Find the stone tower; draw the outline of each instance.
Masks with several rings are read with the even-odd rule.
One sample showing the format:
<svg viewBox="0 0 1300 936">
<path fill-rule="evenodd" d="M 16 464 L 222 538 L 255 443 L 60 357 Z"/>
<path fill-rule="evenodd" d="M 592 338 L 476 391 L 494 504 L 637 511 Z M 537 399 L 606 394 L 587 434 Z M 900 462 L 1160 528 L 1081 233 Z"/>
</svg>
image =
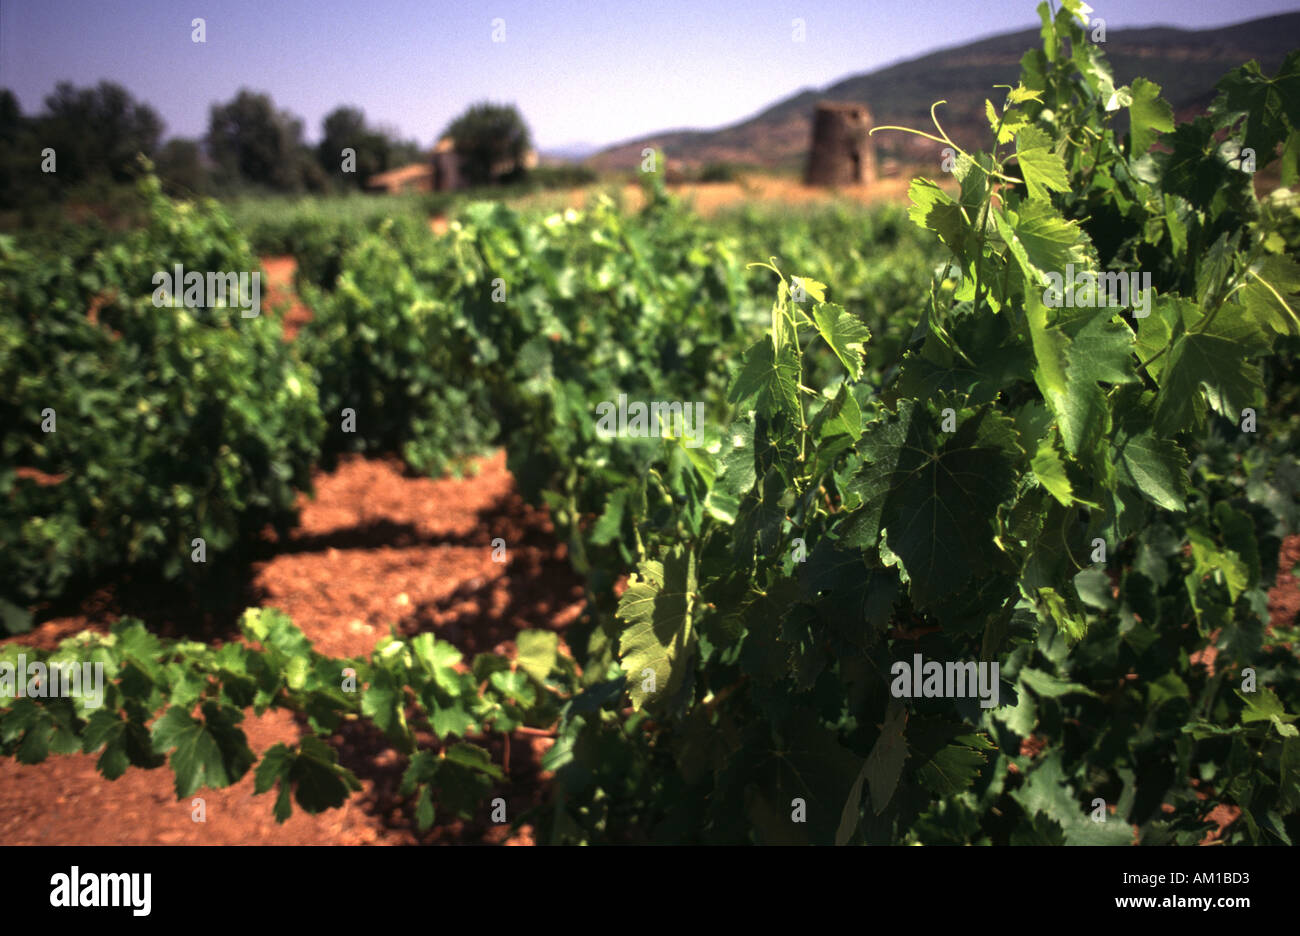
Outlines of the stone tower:
<svg viewBox="0 0 1300 936">
<path fill-rule="evenodd" d="M 805 179 L 807 185 L 844 186 L 872 183 L 878 179 L 875 154 L 869 135 L 872 124 L 871 113 L 864 104 L 833 102 L 822 102 L 817 105 L 814 117 L 812 139 Z"/>
</svg>

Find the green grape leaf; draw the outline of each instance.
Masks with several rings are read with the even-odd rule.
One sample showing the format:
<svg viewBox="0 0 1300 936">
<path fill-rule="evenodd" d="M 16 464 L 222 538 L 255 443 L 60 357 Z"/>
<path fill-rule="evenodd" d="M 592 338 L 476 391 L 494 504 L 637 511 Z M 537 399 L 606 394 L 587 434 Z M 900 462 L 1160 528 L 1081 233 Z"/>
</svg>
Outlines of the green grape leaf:
<svg viewBox="0 0 1300 936">
<path fill-rule="evenodd" d="M 1065 327 L 1046 327 L 1046 310 L 1034 294 L 1027 296 L 1027 314 L 1036 363 L 1033 376 L 1049 406 L 1056 415 L 1066 451 L 1076 457 L 1086 445 L 1101 445 L 1110 430 L 1111 416 L 1105 393 L 1099 383 L 1129 383 L 1137 380 L 1133 367 L 1133 334 L 1126 326 L 1111 321 L 1111 312 L 1104 308 L 1082 316 Z"/>
<path fill-rule="evenodd" d="M 627 626 L 620 637 L 620 663 L 628 678 L 628 690 L 636 709 L 645 708 L 651 701 L 674 698 L 693 660 L 695 637 L 692 619 L 697 586 L 694 552 L 679 546 L 668 553 L 662 563 L 652 560 L 641 563 L 620 600 L 617 615 Z"/>
<path fill-rule="evenodd" d="M 416 791 L 418 785 L 431 782 L 436 778 L 439 759 L 433 752 L 426 750 L 420 750 L 411 755 L 407 766 L 398 789 L 399 795 L 409 796 Z"/>
<path fill-rule="evenodd" d="M 1037 713 L 1037 706 L 1033 696 L 1028 692 L 1017 689 L 1017 704 L 1013 706 L 1001 706 L 994 710 L 994 717 L 1005 725 L 1018 736 L 1022 738 L 1028 737 L 1032 733 L 1038 722 Z"/>
<path fill-rule="evenodd" d="M 881 531 L 887 532 L 890 549 L 901 558 L 911 580 L 911 594 L 918 608 L 924 608 L 955 591 L 973 576 L 991 571 L 994 553 L 992 534 L 998 505 L 1011 494 L 1017 464 L 1023 457 L 1013 423 L 987 406 L 972 410 L 952 401 L 955 432 L 945 433 L 942 428 L 947 399 L 943 397 L 927 406 L 900 399 L 896 413 L 885 412 L 882 417 L 867 426 L 859 447 L 867 462 L 849 485 L 863 505 L 842 528 L 847 542 L 867 548 L 878 543 Z"/>
<path fill-rule="evenodd" d="M 992 213 L 995 225 L 1021 269 L 1027 290 L 1041 294 L 1047 285 L 1046 274 L 1052 273 L 1065 277 L 1069 264 L 1081 272 L 1091 263 L 1092 246 L 1085 231 L 1077 222 L 1067 220 L 1050 203 L 1043 201 L 1030 201 L 1021 204 L 1015 212 L 995 209 Z"/>
<path fill-rule="evenodd" d="M 1145 371 L 1159 384 L 1162 379 L 1161 374 L 1168 361 L 1166 349 L 1182 322 L 1198 317 L 1198 308 L 1193 301 L 1174 296 L 1158 296 L 1153 304 L 1151 315 L 1137 320 L 1138 328 L 1136 351 L 1143 362 L 1148 362 Z"/>
<path fill-rule="evenodd" d="M 1184 451 L 1173 441 L 1156 435 L 1151 423 L 1152 416 L 1146 406 L 1125 406 L 1114 434 L 1113 445 L 1119 480 L 1137 489 L 1150 502 L 1166 510 L 1181 512 L 1185 509 L 1185 496 L 1188 488 L 1187 475 L 1189 460 Z"/>
<path fill-rule="evenodd" d="M 462 700 L 446 703 L 439 699 L 436 692 L 425 692 L 425 703 L 431 725 L 435 735 L 441 739 L 454 735 L 463 736 L 475 726 L 476 721 L 473 715 L 466 709 Z"/>
<path fill-rule="evenodd" d="M 1134 160 L 1146 153 L 1157 138 L 1158 132 L 1172 132 L 1174 128 L 1174 117 L 1172 107 L 1160 97 L 1161 89 L 1159 85 L 1139 76 L 1132 83 L 1132 99 L 1129 105 L 1131 146 L 1129 156 L 1130 160 Z"/>
<path fill-rule="evenodd" d="M 1008 106 L 1019 104 L 1031 100 L 1039 103 L 1043 103 L 1043 92 L 1038 90 L 1032 90 L 1026 87 L 1022 84 L 1018 84 L 1016 87 L 1009 91 L 1006 99 Z"/>
<path fill-rule="evenodd" d="M 748 747 L 731 769 L 742 775 L 748 788 L 747 815 L 760 841 L 766 843 L 814 842 L 820 844 L 833 844 L 841 827 L 847 797 L 861 770 L 861 758 L 839 743 L 836 732 L 823 726 L 810 709 L 796 709 L 771 741 L 759 741 Z M 790 820 L 796 799 L 802 800 L 806 821 L 797 823 Z"/>
<path fill-rule="evenodd" d="M 797 422 L 801 411 L 798 397 L 799 359 L 796 350 L 789 344 L 783 344 L 780 351 L 776 351 L 770 338 L 762 337 L 745 352 L 741 369 L 732 382 L 727 400 L 735 405 L 753 399 L 759 412 L 766 417 L 780 413 Z"/>
<path fill-rule="evenodd" d="M 178 799 L 183 799 L 202 786 L 221 788 L 231 785 L 243 776 L 255 761 L 243 731 L 236 726 L 244 717 L 238 710 L 206 701 L 201 707 L 202 720 L 196 720 L 180 708 L 172 707 L 154 724 L 151 734 L 155 752 L 162 754 L 171 752 L 170 763 L 175 775 L 175 789 Z"/>
<path fill-rule="evenodd" d="M 306 735 L 301 741 L 289 777 L 296 785 L 295 798 L 301 808 L 309 814 L 316 814 L 325 810 L 342 806 L 350 794 L 362 790 L 361 783 L 353 773 L 339 764 L 335 750 L 315 735 Z"/>
<path fill-rule="evenodd" d="M 906 707 L 891 699 L 880 734 L 872 749 L 863 768 L 871 798 L 873 811 L 878 815 L 884 810 L 892 798 L 897 787 L 904 763 L 908 756 L 908 748 L 904 733 L 907 717 Z"/>
<path fill-rule="evenodd" d="M 1090 14 L 1095 10 L 1083 0 L 1062 0 L 1061 4 L 1062 10 L 1068 13 L 1073 17 L 1078 20 L 1083 27 L 1087 28 L 1090 23 Z"/>
<path fill-rule="evenodd" d="M 1064 192 L 1069 190 L 1069 180 L 1064 161 L 1053 145 L 1051 138 L 1044 132 L 1033 126 L 1026 126 L 1016 135 L 1017 160 L 1031 200 L 1046 200 L 1050 198 L 1050 191 Z"/>
<path fill-rule="evenodd" d="M 1222 532 L 1225 545 L 1245 562 L 1249 573 L 1248 582 L 1252 585 L 1260 581 L 1262 571 L 1259 547 L 1254 520 L 1246 512 L 1236 509 L 1226 501 L 1220 501 L 1214 505 L 1214 516 L 1216 524 Z"/>
<path fill-rule="evenodd" d="M 1197 583 L 1209 577 L 1221 577 L 1229 593 L 1230 600 L 1235 603 L 1237 599 L 1251 584 L 1249 565 L 1232 549 L 1221 549 L 1210 534 L 1204 529 L 1194 526 L 1187 529 L 1193 560 L 1193 572 L 1188 580 Z"/>
<path fill-rule="evenodd" d="M 464 742 L 450 746 L 445 753 L 445 757 L 448 762 L 462 766 L 498 780 L 504 780 L 505 776 L 500 767 L 493 763 L 489 752 L 479 746 Z"/>
<path fill-rule="evenodd" d="M 408 753 L 413 748 L 414 741 L 410 736 L 405 714 L 405 691 L 395 676 L 386 669 L 377 668 L 373 671 L 370 683 L 363 692 L 361 703 L 362 713 L 368 718 L 392 741 Z"/>
<path fill-rule="evenodd" d="M 511 699 L 526 708 L 531 707 L 536 700 L 536 690 L 524 672 L 506 670 L 494 672 L 489 676 L 489 683 L 506 698 Z"/>
<path fill-rule="evenodd" d="M 1030 117 L 1023 111 L 1017 109 L 1004 112 L 1002 125 L 997 136 L 997 144 L 1002 145 L 1008 143 L 1025 127 L 1030 124 Z"/>
<path fill-rule="evenodd" d="M 973 241 L 974 230 L 966 219 L 961 207 L 935 183 L 927 179 L 917 178 L 911 182 L 908 195 L 912 203 L 908 212 L 910 219 L 921 227 L 935 232 L 950 249 L 963 265 L 967 259 L 969 246 Z"/>
<path fill-rule="evenodd" d="M 794 288 L 802 288 L 807 295 L 812 297 L 818 303 L 826 303 L 825 291 L 828 285 L 810 278 L 795 276 L 791 276 L 791 283 Z"/>
<path fill-rule="evenodd" d="M 1235 694 L 1247 705 L 1242 714 L 1243 725 L 1258 721 L 1269 721 L 1284 738 L 1294 738 L 1300 735 L 1300 730 L 1290 723 L 1296 721 L 1300 716 L 1287 713 L 1274 691 L 1267 687 L 1261 687 L 1254 693 L 1244 693 L 1239 690 L 1234 690 Z"/>
<path fill-rule="evenodd" d="M 433 825 L 435 818 L 435 807 L 433 802 L 432 789 L 427 785 L 422 785 L 417 800 L 415 815 L 418 829 L 422 832 L 426 831 Z"/>
<path fill-rule="evenodd" d="M 963 743 L 952 743 L 941 748 L 916 769 L 916 781 L 927 789 L 940 796 L 960 794 L 971 787 L 987 762 L 987 755 L 973 747 Z"/>
<path fill-rule="evenodd" d="M 411 648 L 415 658 L 421 665 L 425 672 L 432 676 L 439 688 L 453 696 L 459 695 L 461 687 L 461 674 L 456 671 L 455 665 L 462 660 L 462 654 L 455 646 L 445 641 L 437 641 L 432 634 L 425 632 L 412 639 Z"/>
<path fill-rule="evenodd" d="M 1073 489 L 1066 472 L 1065 466 L 1051 438 L 1047 437 L 1040 442 L 1036 453 L 1031 462 L 1031 468 L 1036 478 L 1053 497 L 1065 507 L 1074 502 Z"/>
<path fill-rule="evenodd" d="M 1289 129 L 1300 128 L 1300 49 L 1288 54 L 1276 76 L 1269 78 L 1263 74 L 1258 63 L 1251 61 L 1229 72 L 1216 86 L 1222 96 L 1214 103 L 1212 111 L 1229 119 L 1245 116 L 1246 120 L 1242 145 L 1255 150 L 1262 164 L 1271 157 L 1278 143 L 1284 140 Z"/>
<path fill-rule="evenodd" d="M 620 536 L 624 517 L 630 496 L 629 489 L 620 488 L 613 491 L 606 500 L 604 509 L 591 531 L 591 542 L 596 545 L 608 545 Z"/>
<path fill-rule="evenodd" d="M 1271 328 L 1281 334 L 1300 334 L 1300 267 L 1288 256 L 1269 254 L 1250 266 L 1246 284 L 1239 292 L 1240 301 L 1255 321 Z"/>
<path fill-rule="evenodd" d="M 1190 330 L 1176 338 L 1163 371 L 1155 411 L 1156 431 L 1167 437 L 1200 426 L 1204 420 L 1204 401 L 1216 411 L 1234 422 L 1239 420 L 1241 410 L 1253 404 L 1263 389 L 1259 368 L 1248 360 L 1268 351 L 1271 344 L 1246 315 L 1240 305 L 1228 303 L 1220 307 L 1217 315 L 1194 331 Z"/>
<path fill-rule="evenodd" d="M 1024 784 L 1009 794 L 1022 808 L 1029 817 L 1042 814 L 1066 828 L 1086 820 L 1080 805 L 1074 799 L 1061 768 L 1061 756 L 1059 751 L 1054 750 L 1045 755 L 1039 763 L 1027 772 Z"/>
<path fill-rule="evenodd" d="M 1058 698 L 1067 695 L 1075 694 L 1096 697 L 1096 693 L 1081 684 L 1061 679 L 1043 671 L 1025 667 L 1020 671 L 1019 679 L 1039 697 Z"/>
<path fill-rule="evenodd" d="M 51 752 L 61 754 L 72 753 L 80 749 L 82 744 L 74 729 L 71 712 L 67 708 L 36 704 L 28 698 L 18 698 L 9 710 L 0 717 L 0 740 L 7 744 L 22 736 L 15 756 L 19 763 L 28 764 L 41 763 Z"/>
<path fill-rule="evenodd" d="M 278 743 L 266 752 L 255 771 L 254 795 L 259 795 L 269 791 L 279 782 L 279 791 L 273 810 L 273 816 L 279 824 L 285 822 L 292 813 L 291 797 L 292 785 L 287 778 L 294 755 L 292 749 L 284 743 Z"/>
<path fill-rule="evenodd" d="M 705 499 L 705 506 L 712 516 L 724 523 L 735 524 L 739 513 L 742 497 L 753 488 L 756 478 L 753 444 L 753 422 L 746 420 L 736 420 L 722 436 L 720 449 L 716 456 L 717 473 L 713 485 Z"/>
<path fill-rule="evenodd" d="M 1069 641 L 1079 641 L 1087 632 L 1087 623 L 1076 603 L 1062 596 L 1054 588 L 1043 586 L 1036 589 L 1035 597 L 1037 610 L 1040 616 L 1054 624 L 1058 631 L 1065 634 Z"/>
<path fill-rule="evenodd" d="M 268 750 L 255 771 L 255 794 L 265 793 L 278 783 L 279 792 L 274 809 L 276 822 L 285 822 L 291 814 L 290 792 L 304 811 L 313 815 L 342 805 L 351 793 L 361 790 L 361 784 L 352 772 L 338 764 L 335 750 L 315 735 L 306 735 L 296 748 L 280 742 Z"/>
<path fill-rule="evenodd" d="M 1080 41 L 1071 43 L 1071 60 L 1079 70 L 1088 86 L 1100 100 L 1107 111 L 1117 110 L 1119 106 L 1113 75 L 1103 53 L 1097 45 L 1088 41 Z"/>
<path fill-rule="evenodd" d="M 88 754 L 93 753 L 103 747 L 104 749 L 97 762 L 97 767 L 103 776 L 112 781 L 123 775 L 130 762 L 127 752 L 126 742 L 127 722 L 119 717 L 117 713 L 101 708 L 91 716 L 83 733 L 83 751 Z"/>
<path fill-rule="evenodd" d="M 819 333 L 831 348 L 853 380 L 860 380 L 863 368 L 863 349 L 871 334 L 868 328 L 838 305 L 819 303 L 813 310 L 813 321 Z"/>
<path fill-rule="evenodd" d="M 544 684 L 547 676 L 556 664 L 558 653 L 558 635 L 552 631 L 530 630 L 522 630 L 515 636 L 518 650 L 517 662 L 520 668 L 540 684 Z"/>
</svg>

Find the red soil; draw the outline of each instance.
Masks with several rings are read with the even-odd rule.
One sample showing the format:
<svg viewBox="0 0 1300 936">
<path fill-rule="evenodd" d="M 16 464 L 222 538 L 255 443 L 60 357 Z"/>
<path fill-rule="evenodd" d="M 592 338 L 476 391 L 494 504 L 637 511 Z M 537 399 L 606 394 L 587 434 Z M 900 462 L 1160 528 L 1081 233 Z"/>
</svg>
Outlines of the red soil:
<svg viewBox="0 0 1300 936">
<path fill-rule="evenodd" d="M 392 626 L 406 636 L 429 630 L 457 645 L 469 657 L 480 651 L 514 652 L 513 636 L 520 628 L 539 627 L 561 630 L 580 614 L 582 590 L 544 513 L 523 505 L 500 454 L 479 461 L 480 475 L 464 480 L 411 478 L 396 460 L 345 459 L 335 472 L 316 475 L 316 500 L 303 499 L 302 524 L 241 572 L 242 582 L 215 589 L 202 602 L 155 584 L 124 581 L 85 597 L 72 609 L 45 613 L 33 631 L 10 640 L 45 648 L 82 629 L 104 630 L 121 615 L 141 616 L 156 633 L 219 641 L 235 638 L 237 617 L 244 606 L 272 606 L 286 611 L 321 652 L 337 656 L 364 656 Z M 442 814 L 424 836 L 415 832 L 411 805 L 396 794 L 405 761 L 382 737 L 362 724 L 347 724 L 330 741 L 364 785 L 343 807 L 312 817 L 297 809 L 283 826 L 273 821 L 271 795 L 254 796 L 252 771 L 230 789 L 197 791 L 206 803 L 206 823 L 192 821 L 192 800 L 176 801 L 170 768 L 131 770 L 114 782 L 97 773 L 94 755 L 52 756 L 37 766 L 0 760 L 0 839 L 8 844 L 209 843 L 313 844 L 447 842 L 532 843 L 529 826 L 510 839 L 508 826 L 489 823 L 487 807 L 470 823 Z M 510 741 L 510 784 L 502 784 L 485 799 L 504 796 L 511 820 L 543 800 L 538 760 L 552 740 L 518 732 Z M 308 728 L 289 713 L 269 712 L 258 719 L 249 710 L 242 726 L 258 756 L 276 742 L 295 742 Z M 480 740 L 500 765 L 505 751 L 502 735 Z M 492 562 L 490 541 L 500 535 L 507 544 L 507 563 Z"/>
<path fill-rule="evenodd" d="M 293 279 L 296 268 L 296 260 L 290 256 L 269 256 L 261 258 L 262 267 L 266 274 L 267 305 L 273 308 L 282 305 L 288 305 L 284 318 L 284 340 L 291 340 L 305 323 L 311 319 L 311 312 L 299 301 L 293 288 Z"/>
<path fill-rule="evenodd" d="M 1295 569 L 1300 563 L 1300 534 L 1285 538 L 1279 553 L 1278 570 L 1274 587 L 1268 592 L 1269 631 L 1282 627 L 1294 626 L 1300 618 L 1300 577 Z"/>
</svg>

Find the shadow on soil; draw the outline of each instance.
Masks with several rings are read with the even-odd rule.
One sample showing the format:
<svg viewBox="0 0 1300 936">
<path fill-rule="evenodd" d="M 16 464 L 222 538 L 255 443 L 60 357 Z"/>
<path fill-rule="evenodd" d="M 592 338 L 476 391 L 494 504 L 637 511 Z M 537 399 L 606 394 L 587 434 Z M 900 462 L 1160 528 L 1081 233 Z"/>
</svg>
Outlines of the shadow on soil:
<svg viewBox="0 0 1300 936">
<path fill-rule="evenodd" d="M 174 583 L 140 571 L 120 571 L 36 612 L 36 632 L 16 637 L 25 644 L 53 648 L 60 640 L 87 626 L 104 631 L 118 617 L 135 617 L 160 636 L 222 642 L 238 638 L 238 620 L 246 608 L 264 604 L 268 596 L 255 584 L 260 564 L 281 555 L 338 550 L 356 550 L 441 545 L 489 549 L 498 536 L 507 544 L 503 575 L 468 579 L 444 598 L 414 606 L 397 624 L 400 633 L 410 636 L 429 630 L 455 645 L 468 657 L 510 644 L 518 630 L 529 627 L 563 630 L 567 621 L 555 621 L 558 612 L 572 609 L 583 598 L 583 582 L 572 570 L 545 511 L 531 508 L 513 491 L 481 510 L 471 531 L 461 537 L 421 535 L 417 525 L 381 520 L 317 535 L 293 533 L 278 542 L 263 541 L 240 555 L 209 564 L 198 582 Z M 511 834 L 509 823 L 545 801 L 538 743 L 531 736 L 507 737 L 499 733 L 472 739 L 489 749 L 494 763 L 503 764 L 509 744 L 509 782 L 496 784 L 476 816 L 468 820 L 438 811 L 433 828 L 422 834 L 416 830 L 413 801 L 398 792 L 407 761 L 370 722 L 349 722 L 329 739 L 341 762 L 363 780 L 373 781 L 373 792 L 357 795 L 357 805 L 401 839 L 421 843 L 501 843 Z M 489 821 L 494 798 L 504 798 L 509 822 L 500 825 Z M 68 628 L 41 626 L 55 619 L 69 619 Z M 433 736 L 423 736 L 420 747 L 437 747 Z M 296 718 L 301 732 L 310 731 L 304 717 Z"/>
</svg>

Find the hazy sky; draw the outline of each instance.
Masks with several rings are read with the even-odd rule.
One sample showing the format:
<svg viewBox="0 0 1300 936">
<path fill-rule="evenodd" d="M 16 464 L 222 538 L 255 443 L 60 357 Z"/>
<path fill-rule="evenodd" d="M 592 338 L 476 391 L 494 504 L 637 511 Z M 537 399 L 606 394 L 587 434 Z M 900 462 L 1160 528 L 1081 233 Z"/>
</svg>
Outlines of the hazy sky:
<svg viewBox="0 0 1300 936">
<path fill-rule="evenodd" d="M 15 91 L 26 113 L 36 112 L 59 79 L 86 86 L 110 78 L 159 110 L 171 135 L 200 136 L 206 129 L 210 104 L 230 99 L 242 85 L 270 93 L 278 106 L 303 117 L 308 138 L 318 136 L 321 117 L 338 104 L 358 104 L 370 118 L 426 145 L 469 103 L 485 98 L 519 105 L 541 149 L 577 142 L 610 143 L 666 128 L 719 126 L 741 119 L 802 88 L 826 86 L 847 75 L 1037 23 L 1031 0 L 741 0 L 655 0 L 439 2 L 435 0 L 125 0 L 0 0 L 0 85 Z M 1200 29 L 1300 9 L 1300 0 L 1093 0 L 1108 29 L 1157 23 Z M 191 42 L 192 18 L 206 19 L 206 44 Z M 505 20 L 505 42 L 492 42 L 493 20 Z M 793 41 L 794 19 L 804 20 L 805 41 Z"/>
</svg>

